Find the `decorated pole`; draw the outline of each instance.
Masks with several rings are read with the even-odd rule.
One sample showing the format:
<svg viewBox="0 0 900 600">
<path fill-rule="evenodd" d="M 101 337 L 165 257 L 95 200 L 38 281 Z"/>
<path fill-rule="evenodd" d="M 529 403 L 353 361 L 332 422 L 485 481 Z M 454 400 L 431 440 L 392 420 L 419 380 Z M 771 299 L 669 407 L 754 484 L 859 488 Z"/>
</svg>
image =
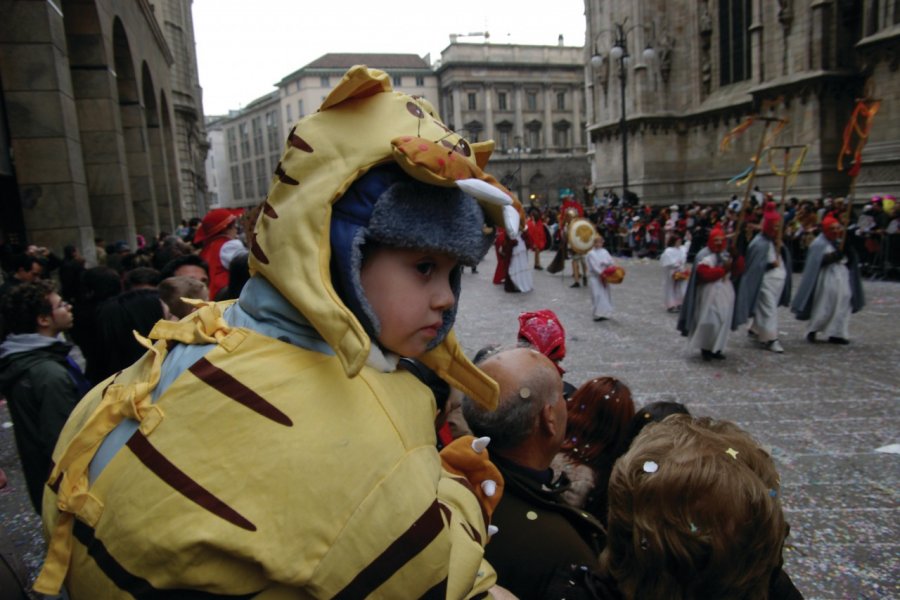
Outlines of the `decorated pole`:
<svg viewBox="0 0 900 600">
<path fill-rule="evenodd" d="M 744 222 L 744 217 L 748 206 L 753 184 L 763 152 L 768 142 L 778 135 L 787 123 L 787 119 L 772 117 L 751 116 L 725 136 L 720 144 L 720 150 L 724 151 L 729 147 L 730 143 L 750 127 L 756 121 L 764 121 L 764 127 L 760 137 L 757 150 L 753 157 L 751 166 L 741 174 L 731 179 L 729 183 L 737 181 L 738 186 L 746 182 L 745 192 L 735 230 L 735 235 L 732 239 L 732 248 L 735 254 L 743 249 L 738 247 L 738 240 L 742 237 Z M 769 126 L 773 123 L 777 123 L 775 130 L 768 135 Z"/>
<path fill-rule="evenodd" d="M 837 170 L 842 172 L 844 156 L 852 155 L 852 164 L 847 172 L 851 179 L 847 197 L 847 205 L 842 224 L 844 228 L 839 250 L 844 251 L 847 237 L 847 228 L 851 214 L 855 191 L 856 181 L 862 166 L 862 151 L 868 139 L 874 118 L 880 107 L 881 99 L 862 98 L 858 100 L 843 133 L 843 141 L 837 162 Z M 856 133 L 856 148 L 850 149 Z"/>
<path fill-rule="evenodd" d="M 784 222 L 787 191 L 793 184 L 797 176 L 808 151 L 808 145 L 780 145 L 768 147 L 768 158 L 770 167 L 773 173 L 782 178 L 782 188 L 779 212 L 781 219 L 775 242 L 776 250 L 776 261 L 780 263 L 781 257 L 781 250 L 783 242 L 783 233 L 786 223 Z M 772 159 L 772 152 L 778 150 L 784 150 L 783 156 L 784 164 L 783 170 L 779 170 L 774 163 Z M 800 156 L 795 160 L 793 165 L 789 169 L 790 155 L 791 151 L 796 148 L 801 148 Z"/>
</svg>

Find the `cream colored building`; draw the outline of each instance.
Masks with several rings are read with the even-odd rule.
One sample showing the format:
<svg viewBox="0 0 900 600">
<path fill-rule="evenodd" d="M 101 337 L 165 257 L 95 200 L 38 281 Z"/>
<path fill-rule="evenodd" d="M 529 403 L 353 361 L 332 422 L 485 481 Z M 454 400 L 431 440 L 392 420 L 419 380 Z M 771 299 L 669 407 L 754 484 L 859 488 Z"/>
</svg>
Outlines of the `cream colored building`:
<svg viewBox="0 0 900 600">
<path fill-rule="evenodd" d="M 283 78 L 277 85 L 280 93 L 283 124 L 290 128 L 295 121 L 318 109 L 327 95 L 341 79 L 347 69 L 355 65 L 362 65 L 383 70 L 391 76 L 394 89 L 410 94 L 423 97 L 434 105 L 438 107 L 438 79 L 427 57 L 420 57 L 414 54 L 338 53 L 328 53 Z"/>
<path fill-rule="evenodd" d="M 262 202 L 268 192 L 271 179 L 283 151 L 286 129 L 280 119 L 281 109 L 279 92 L 275 90 L 251 102 L 241 110 L 233 111 L 226 117 L 219 118 L 208 125 L 212 147 L 211 154 L 207 161 L 207 178 L 214 178 L 216 182 L 216 206 L 229 208 L 252 207 Z"/>
<path fill-rule="evenodd" d="M 253 101 L 245 107 L 209 124 L 213 156 L 207 160 L 207 177 L 217 179 L 216 204 L 223 207 L 252 207 L 263 200 L 281 155 L 288 131 L 297 120 L 318 109 L 324 99 L 351 66 L 361 64 L 384 70 L 391 76 L 394 88 L 415 95 L 423 96 L 436 106 L 438 102 L 437 77 L 427 59 L 413 54 L 351 54 L 329 53 L 290 74 L 277 83 L 277 89 Z"/>
<path fill-rule="evenodd" d="M 856 184 L 857 196 L 897 191 L 900 180 L 900 81 L 897 70 L 900 47 L 900 5 L 896 2 L 819 0 L 804 2 L 789 0 L 586 0 L 587 31 L 584 57 L 593 184 L 599 190 L 612 189 L 621 194 L 623 178 L 622 122 L 623 108 L 619 60 L 609 55 L 617 40 L 617 24 L 622 24 L 628 55 L 624 87 L 629 188 L 649 203 L 722 200 L 744 191 L 726 182 L 750 166 L 765 127 L 758 121 L 724 153 L 718 147 L 723 137 L 750 115 L 788 119 L 788 124 L 771 145 L 806 145 L 809 150 L 791 194 L 808 199 L 827 194 L 844 195 L 849 189 L 850 177 L 836 168 L 843 130 L 857 99 L 868 93 L 883 100 L 863 155 L 863 167 Z M 774 174 L 764 152 L 756 184 L 780 197 L 782 179 Z M 783 150 L 773 154 L 776 170 L 784 170 Z M 648 45 L 654 48 L 654 57 L 645 60 L 642 50 Z"/>
<path fill-rule="evenodd" d="M 9 126 L 0 145 L 0 187 L 3 197 L 0 228 L 6 241 L 14 245 L 32 243 L 48 246 L 61 255 L 63 245 L 75 243 L 88 258 L 93 258 L 95 236 L 110 242 L 124 239 L 134 246 L 137 232 L 149 239 L 161 230 L 172 231 L 181 218 L 205 212 L 205 177 L 203 164 L 206 148 L 190 11 L 191 0 L 128 1 L 100 0 L 5 0 L 0 21 L 0 117 Z"/>
<path fill-rule="evenodd" d="M 562 189 L 581 190 L 589 179 L 586 156 L 583 48 L 567 46 L 533 46 L 450 41 L 450 45 L 442 51 L 440 65 L 437 69 L 441 87 L 441 115 L 451 128 L 462 131 L 472 141 L 494 139 L 496 148 L 488 170 L 519 196 L 525 205 L 556 206 Z"/>
</svg>

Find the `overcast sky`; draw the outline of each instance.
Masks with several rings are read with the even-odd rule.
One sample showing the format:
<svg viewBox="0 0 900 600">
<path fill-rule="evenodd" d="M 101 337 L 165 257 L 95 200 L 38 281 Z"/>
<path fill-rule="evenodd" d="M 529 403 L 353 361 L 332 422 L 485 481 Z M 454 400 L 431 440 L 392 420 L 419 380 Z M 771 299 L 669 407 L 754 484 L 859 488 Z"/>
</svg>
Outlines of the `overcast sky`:
<svg viewBox="0 0 900 600">
<path fill-rule="evenodd" d="M 584 44 L 584 0 L 556 0 L 552 2 L 530 3 L 519 0 L 458 0 L 446 3 L 434 3 L 391 0 L 318 0 L 193 0 L 193 13 L 200 82 L 203 89 L 205 115 L 225 114 L 229 109 L 237 109 L 272 90 L 278 80 L 324 54 L 333 52 L 409 53 L 423 56 L 430 53 L 432 62 L 440 58 L 440 53 L 449 43 L 449 34 L 489 31 L 491 44 L 515 43 L 556 45 L 560 34 L 564 35 L 565 45 L 578 46 Z M 473 37 L 459 40 L 481 42 L 483 38 Z"/>
</svg>

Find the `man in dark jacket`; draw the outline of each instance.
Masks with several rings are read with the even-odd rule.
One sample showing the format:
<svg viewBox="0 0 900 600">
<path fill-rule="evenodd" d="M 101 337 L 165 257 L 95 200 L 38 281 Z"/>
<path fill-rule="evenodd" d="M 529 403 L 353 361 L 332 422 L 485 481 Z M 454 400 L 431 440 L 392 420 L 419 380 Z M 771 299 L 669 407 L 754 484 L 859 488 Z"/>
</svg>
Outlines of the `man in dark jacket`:
<svg viewBox="0 0 900 600">
<path fill-rule="evenodd" d="M 16 442 L 33 507 L 40 513 L 43 488 L 50 470 L 52 452 L 60 432 L 70 413 L 89 386 L 77 366 L 68 356 L 72 346 L 58 339 L 58 335 L 72 327 L 73 319 L 70 305 L 62 299 L 49 281 L 38 281 L 17 286 L 2 300 L 2 313 L 10 333 L 0 345 L 0 392 L 6 397 L 13 422 Z"/>
<path fill-rule="evenodd" d="M 567 413 L 560 374 L 552 361 L 537 351 L 525 347 L 499 352 L 478 365 L 500 385 L 500 402 L 496 411 L 483 410 L 467 397 L 463 402 L 464 415 L 474 434 L 491 437 L 490 458 L 502 473 L 505 483 L 504 496 L 493 514 L 492 522 L 499 530 L 486 547 L 485 557 L 497 571 L 498 583 L 521 598 L 569 597 L 616 597 L 614 584 L 598 580 L 595 576 L 599 566 L 598 558 L 605 542 L 605 531 L 600 523 L 583 511 L 564 504 L 560 496 L 566 486 L 554 481 L 550 463 L 562 444 L 566 431 Z"/>
</svg>

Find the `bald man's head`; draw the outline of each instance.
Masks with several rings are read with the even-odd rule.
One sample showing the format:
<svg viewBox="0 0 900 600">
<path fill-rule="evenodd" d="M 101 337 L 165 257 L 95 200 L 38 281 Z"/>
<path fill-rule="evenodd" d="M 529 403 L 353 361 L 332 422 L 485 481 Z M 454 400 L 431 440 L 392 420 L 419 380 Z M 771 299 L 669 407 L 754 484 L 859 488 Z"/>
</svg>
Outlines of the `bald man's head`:
<svg viewBox="0 0 900 600">
<path fill-rule="evenodd" d="M 475 435 L 491 437 L 491 449 L 498 450 L 517 447 L 539 431 L 544 407 L 553 407 L 550 416 L 558 427 L 560 417 L 562 430 L 558 437 L 560 444 L 564 435 L 566 411 L 562 397 L 562 380 L 553 362 L 541 353 L 529 348 L 514 348 L 495 354 L 479 364 L 480 368 L 498 383 L 500 390 L 499 404 L 495 411 L 482 410 L 467 397 L 463 402 L 463 411 L 467 422 Z"/>
</svg>

